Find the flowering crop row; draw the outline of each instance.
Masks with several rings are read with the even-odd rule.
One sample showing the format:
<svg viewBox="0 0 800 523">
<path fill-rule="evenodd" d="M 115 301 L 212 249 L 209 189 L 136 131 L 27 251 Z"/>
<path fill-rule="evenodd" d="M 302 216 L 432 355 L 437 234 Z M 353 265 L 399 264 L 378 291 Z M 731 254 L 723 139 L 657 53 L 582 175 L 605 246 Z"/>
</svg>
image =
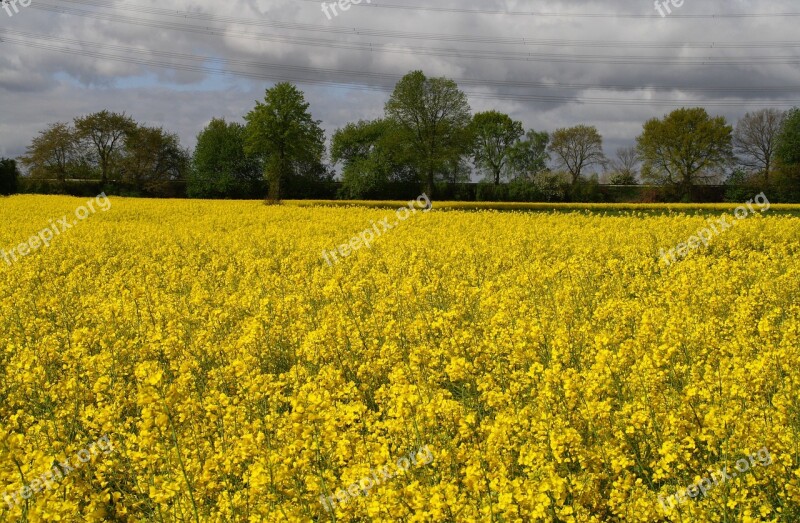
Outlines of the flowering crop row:
<svg viewBox="0 0 800 523">
<path fill-rule="evenodd" d="M 269 206 L 253 202 L 155 201 L 115 198 L 112 208 L 12 265 L 0 264 L 0 490 L 12 492 L 107 433 L 115 451 L 85 464 L 51 487 L 12 506 L 0 505 L 0 521 L 182 521 L 209 522 L 360 521 L 525 522 L 800 521 L 800 330 L 800 219 L 772 213 L 753 217 L 667 267 L 657 254 L 682 242 L 706 222 L 704 215 L 619 215 L 437 211 L 419 213 L 333 267 L 319 257 L 323 250 L 343 243 L 387 213 L 381 209 Z M 63 197 L 18 196 L 0 201 L 0 245 L 18 245 L 54 217 L 71 212 L 83 200 Z M 434 455 L 430 466 L 414 467 L 331 509 L 319 500 L 426 445 Z M 766 447 L 773 463 L 726 481 L 666 511 L 658 501 Z"/>
</svg>

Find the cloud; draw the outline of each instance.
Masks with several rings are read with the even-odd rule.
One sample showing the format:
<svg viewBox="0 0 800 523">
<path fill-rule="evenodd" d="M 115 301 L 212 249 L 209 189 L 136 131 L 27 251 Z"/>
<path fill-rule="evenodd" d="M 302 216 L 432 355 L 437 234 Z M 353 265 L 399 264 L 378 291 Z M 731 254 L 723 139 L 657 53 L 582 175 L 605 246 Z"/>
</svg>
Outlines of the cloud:
<svg viewBox="0 0 800 523">
<path fill-rule="evenodd" d="M 4 105 L 0 133 L 0 155 L 18 156 L 36 133 L 52 122 L 103 109 L 125 111 L 138 120 L 178 132 L 185 146 L 194 146 L 195 136 L 213 116 L 239 120 L 275 80 L 295 80 L 306 93 L 314 113 L 329 133 L 351 120 L 379 117 L 394 81 L 410 70 L 421 69 L 430 75 L 459 78 L 474 110 L 497 108 L 523 121 L 527 128 L 546 130 L 583 123 L 597 126 L 606 139 L 606 153 L 633 142 L 644 121 L 681 105 L 708 105 L 709 111 L 734 121 L 749 109 L 786 105 L 798 98 L 790 89 L 800 84 L 798 44 L 791 45 L 798 17 L 697 17 L 704 15 L 791 13 L 798 8 L 787 0 L 753 6 L 751 1 L 689 1 L 661 19 L 650 2 L 552 2 L 532 6 L 525 1 L 439 1 L 435 7 L 416 1 L 378 0 L 349 9 L 328 21 L 317 0 L 235 0 L 224 2 L 180 0 L 169 5 L 147 0 L 119 3 L 108 0 L 38 0 L 4 22 L 0 32 L 0 88 Z M 403 9 L 412 4 L 427 10 Z M 499 10 L 518 14 L 490 14 Z M 538 10 L 539 15 L 521 14 Z"/>
</svg>

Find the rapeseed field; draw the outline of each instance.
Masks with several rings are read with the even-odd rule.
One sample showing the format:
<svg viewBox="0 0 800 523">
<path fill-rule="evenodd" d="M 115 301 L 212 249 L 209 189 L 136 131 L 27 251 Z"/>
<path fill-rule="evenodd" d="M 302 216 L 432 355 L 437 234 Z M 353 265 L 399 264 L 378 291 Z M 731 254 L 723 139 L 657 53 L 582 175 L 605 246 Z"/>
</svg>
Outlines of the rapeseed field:
<svg viewBox="0 0 800 523">
<path fill-rule="evenodd" d="M 0 200 L 0 248 L 8 252 L 68 216 L 75 224 L 26 254 L 0 262 L 0 521 L 239 522 L 715 522 L 800 522 L 800 217 L 758 211 L 668 264 L 658 255 L 683 243 L 709 222 L 699 213 L 522 212 L 420 210 L 332 264 L 321 256 L 396 214 L 390 209 L 262 204 L 258 202 L 157 201 L 109 197 L 110 205 L 76 221 L 75 210 L 87 204 L 86 198 L 17 196 Z"/>
</svg>

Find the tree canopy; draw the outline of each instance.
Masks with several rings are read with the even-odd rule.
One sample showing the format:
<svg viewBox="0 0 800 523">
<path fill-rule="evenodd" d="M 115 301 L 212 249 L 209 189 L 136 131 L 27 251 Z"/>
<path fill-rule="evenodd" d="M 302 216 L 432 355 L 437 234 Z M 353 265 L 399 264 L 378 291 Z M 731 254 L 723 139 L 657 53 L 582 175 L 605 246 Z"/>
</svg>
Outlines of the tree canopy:
<svg viewBox="0 0 800 523">
<path fill-rule="evenodd" d="M 245 152 L 245 126 L 235 122 L 227 122 L 223 119 L 214 118 L 197 136 L 197 142 L 192 159 L 192 166 L 187 185 L 187 191 L 190 197 L 219 198 L 231 197 L 238 198 L 253 194 L 262 177 L 261 167 L 256 157 L 248 156 Z"/>
<path fill-rule="evenodd" d="M 523 138 L 515 143 L 510 152 L 510 158 L 513 172 L 516 179 L 534 180 L 540 174 L 548 170 L 548 164 L 551 159 L 548 148 L 550 138 L 548 132 L 538 132 L 532 129 L 525 134 Z"/>
<path fill-rule="evenodd" d="M 26 167 L 31 177 L 57 180 L 62 183 L 71 178 L 79 178 L 81 172 L 85 172 L 89 155 L 74 128 L 69 123 L 57 122 L 42 131 L 35 137 L 27 148 L 26 154 L 20 158 L 22 165 Z"/>
<path fill-rule="evenodd" d="M 303 93 L 295 86 L 284 81 L 267 90 L 263 102 L 256 102 L 256 107 L 245 116 L 247 123 L 245 131 L 245 153 L 258 157 L 264 167 L 265 178 L 269 183 L 268 200 L 275 202 L 279 201 L 281 197 L 281 181 L 298 172 L 301 165 L 320 165 L 325 151 L 324 134 L 319 121 L 313 120 Z"/>
<path fill-rule="evenodd" d="M 507 115 L 496 111 L 488 111 L 475 114 L 469 127 L 469 133 L 472 140 L 472 154 L 475 165 L 493 179 L 495 186 L 500 184 L 501 176 L 510 177 L 509 169 L 511 165 L 512 152 L 514 147 L 524 133 L 523 124 Z"/>
<path fill-rule="evenodd" d="M 641 162 L 636 147 L 624 147 L 617 150 L 616 158 L 610 162 L 612 173 L 610 179 L 610 183 L 614 185 L 634 185 L 638 183 L 638 179 L 639 167 Z"/>
<path fill-rule="evenodd" d="M 398 83 L 385 107 L 386 116 L 396 123 L 400 140 L 404 141 L 415 151 L 414 160 L 417 171 L 420 175 L 427 195 L 433 197 L 436 176 L 445 173 L 464 153 L 469 142 L 467 128 L 471 120 L 470 109 L 467 98 L 454 81 L 446 78 L 427 78 L 422 71 L 414 71 L 403 77 Z"/>
<path fill-rule="evenodd" d="M 365 198 L 380 191 L 393 182 L 413 182 L 418 176 L 411 159 L 412 152 L 403 142 L 394 121 L 386 119 L 371 120 L 348 124 L 334 133 L 331 145 L 331 160 L 337 164 L 342 163 L 342 195 L 349 198 Z"/>
<path fill-rule="evenodd" d="M 751 113 L 749 111 L 736 125 L 733 136 L 734 150 L 743 166 L 762 175 L 765 183 L 769 183 L 769 177 L 774 165 L 778 144 L 779 135 L 783 127 L 785 112 L 775 109 L 765 109 Z"/>
<path fill-rule="evenodd" d="M 149 193 L 158 192 L 161 187 L 168 182 L 181 179 L 188 170 L 190 155 L 188 151 L 181 147 L 177 134 L 167 132 L 162 128 L 142 126 L 135 126 L 128 134 L 125 141 L 125 150 L 124 155 L 120 161 L 120 170 L 124 179 L 143 191 Z"/>
<path fill-rule="evenodd" d="M 142 126 L 126 115 L 102 111 L 97 113 L 75 118 L 72 124 L 61 122 L 54 123 L 35 137 L 20 160 L 30 176 L 37 179 L 54 180 L 64 186 L 69 180 L 99 180 L 104 188 L 107 184 L 121 182 L 127 184 L 136 192 L 143 194 L 158 193 L 167 182 L 183 179 L 188 168 L 189 153 L 180 144 L 178 136 L 161 128 Z"/>
<path fill-rule="evenodd" d="M 607 161 L 603 151 L 603 144 L 602 137 L 596 127 L 583 125 L 573 127 L 558 129 L 552 135 L 549 147 L 549 151 L 555 155 L 559 166 L 566 169 L 570 174 L 572 186 L 576 185 L 581 178 L 585 169 L 595 165 L 602 165 Z"/>
<path fill-rule="evenodd" d="M 16 193 L 18 190 L 18 182 L 19 174 L 15 160 L 7 158 L 0 158 L 0 195 L 10 195 Z"/>
<path fill-rule="evenodd" d="M 661 119 L 655 118 L 645 122 L 643 132 L 637 139 L 638 150 L 643 162 L 642 175 L 645 180 L 672 185 L 680 189 L 685 196 L 689 196 L 694 185 L 709 183 L 720 179 L 723 169 L 729 166 L 733 158 L 732 143 L 732 127 L 727 124 L 724 117 L 710 117 L 704 108 L 683 108 L 674 111 Z"/>
<path fill-rule="evenodd" d="M 136 129 L 136 123 L 128 116 L 103 110 L 103 111 L 74 119 L 77 140 L 85 140 L 93 146 L 97 166 L 99 167 L 101 178 L 103 185 L 108 182 L 121 157 L 121 151 L 124 147 L 124 139 Z"/>
<path fill-rule="evenodd" d="M 787 113 L 782 125 L 777 141 L 777 156 L 784 165 L 791 166 L 800 166 L 800 108 L 793 108 Z"/>
<path fill-rule="evenodd" d="M 600 201 L 623 198 L 658 199 L 712 199 L 735 193 L 736 186 L 748 191 L 760 186 L 788 202 L 800 193 L 800 107 L 787 112 L 770 108 L 748 113 L 732 128 L 723 117 L 712 117 L 702 108 L 683 108 L 646 122 L 634 147 L 620 147 L 615 158 L 608 161 L 603 150 L 603 136 L 595 126 L 577 125 L 549 132 L 530 130 L 525 134 L 523 123 L 500 111 L 488 110 L 472 115 L 466 95 L 452 79 L 428 77 L 421 71 L 412 71 L 399 80 L 384 106 L 383 118 L 346 123 L 332 134 L 330 163 L 324 163 L 326 144 L 320 121 L 314 119 L 304 93 L 291 83 L 276 83 L 244 118 L 246 125 L 215 118 L 199 133 L 193 155 L 181 147 L 177 135 L 162 128 L 141 125 L 125 114 L 103 111 L 75 118 L 71 123 L 55 122 L 39 133 L 18 160 L 24 171 L 23 182 L 45 192 L 70 192 L 78 186 L 96 185 L 140 195 L 179 195 L 184 181 L 188 197 L 248 198 L 267 193 L 267 202 L 276 202 L 288 195 L 298 198 L 406 198 L 410 191 L 422 190 L 430 197 L 441 190 L 442 198 L 490 200 L 555 201 Z M 642 188 L 599 188 L 598 166 L 613 185 L 645 184 Z M 722 193 L 718 186 L 697 190 L 697 185 L 729 185 Z M 471 184 L 478 174 L 484 176 L 481 184 Z M 333 183 L 336 170 L 341 176 L 339 183 Z"/>
</svg>

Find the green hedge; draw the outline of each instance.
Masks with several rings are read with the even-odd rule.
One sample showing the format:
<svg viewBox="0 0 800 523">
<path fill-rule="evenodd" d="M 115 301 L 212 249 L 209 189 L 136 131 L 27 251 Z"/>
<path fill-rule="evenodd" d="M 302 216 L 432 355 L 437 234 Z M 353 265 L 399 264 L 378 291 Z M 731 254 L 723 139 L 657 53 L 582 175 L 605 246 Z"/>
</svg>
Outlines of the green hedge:
<svg viewBox="0 0 800 523">
<path fill-rule="evenodd" d="M 766 190 L 757 184 L 745 184 L 718 186 L 694 186 L 690 199 L 685 198 L 672 188 L 651 186 L 622 186 L 604 185 L 589 181 L 581 182 L 575 186 L 563 185 L 541 188 L 530 184 L 515 182 L 497 185 L 482 183 L 437 183 L 434 199 L 438 201 L 552 203 L 673 203 L 677 202 L 708 203 L 738 202 L 746 200 L 764 191 L 773 203 L 789 203 L 800 202 L 800 188 L 784 180 L 778 180 Z M 172 181 L 145 191 L 130 184 L 113 182 L 103 187 L 99 181 L 92 180 L 60 182 L 49 180 L 40 180 L 22 177 L 19 181 L 18 191 L 22 193 L 45 194 L 65 194 L 77 196 L 94 196 L 104 191 L 109 195 L 166 198 L 187 198 L 186 181 Z M 342 182 L 309 182 L 301 180 L 285 182 L 283 198 L 289 200 L 344 200 L 341 192 Z M 365 196 L 363 200 L 388 201 L 405 201 L 418 197 L 423 191 L 420 185 L 412 183 L 388 184 L 383 190 Z M 266 182 L 249 194 L 241 195 L 239 199 L 257 200 L 266 196 Z"/>
</svg>

